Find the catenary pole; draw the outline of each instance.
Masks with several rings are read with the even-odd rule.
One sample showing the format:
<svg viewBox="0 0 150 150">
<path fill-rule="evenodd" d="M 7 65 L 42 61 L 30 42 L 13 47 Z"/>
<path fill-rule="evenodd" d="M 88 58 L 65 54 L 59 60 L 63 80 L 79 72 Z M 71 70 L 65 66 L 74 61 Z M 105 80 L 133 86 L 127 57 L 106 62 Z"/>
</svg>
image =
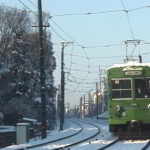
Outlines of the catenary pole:
<svg viewBox="0 0 150 150">
<path fill-rule="evenodd" d="M 42 115 L 42 139 L 46 138 L 46 105 L 45 90 L 45 75 L 44 60 L 44 52 L 43 37 L 43 28 L 42 13 L 42 4 L 41 0 L 38 0 L 38 11 L 39 27 L 39 37 L 40 49 L 39 47 L 40 51 L 40 84 L 41 84 L 40 88 L 41 94 Z"/>
<path fill-rule="evenodd" d="M 65 113 L 65 109 L 64 111 L 65 107 L 65 79 L 64 64 L 64 50 L 65 46 L 67 46 L 69 44 L 73 44 L 73 42 L 66 41 L 62 41 L 61 44 L 61 94 L 60 98 L 61 96 L 60 103 L 60 130 L 63 130 L 64 119 Z"/>
<path fill-rule="evenodd" d="M 99 108 L 98 95 L 98 83 L 96 83 L 96 115 L 98 117 L 96 117 L 98 121 Z"/>
<path fill-rule="evenodd" d="M 83 107 L 84 111 L 83 110 L 84 114 L 84 119 L 85 117 L 85 93 L 84 96 L 84 103 Z"/>
<path fill-rule="evenodd" d="M 82 118 L 82 97 L 80 97 L 80 118 Z"/>
<path fill-rule="evenodd" d="M 65 81 L 64 77 L 65 79 L 64 66 L 64 42 L 61 42 L 61 47 L 62 45 L 61 52 L 61 92 L 60 107 L 60 130 L 63 130 L 64 116 L 64 79 Z"/>
<path fill-rule="evenodd" d="M 99 102 L 100 108 L 100 113 L 102 113 L 102 102 L 103 104 L 102 99 L 102 86 L 101 73 L 101 69 L 99 65 L 99 79 L 100 93 L 100 98 Z"/>
</svg>

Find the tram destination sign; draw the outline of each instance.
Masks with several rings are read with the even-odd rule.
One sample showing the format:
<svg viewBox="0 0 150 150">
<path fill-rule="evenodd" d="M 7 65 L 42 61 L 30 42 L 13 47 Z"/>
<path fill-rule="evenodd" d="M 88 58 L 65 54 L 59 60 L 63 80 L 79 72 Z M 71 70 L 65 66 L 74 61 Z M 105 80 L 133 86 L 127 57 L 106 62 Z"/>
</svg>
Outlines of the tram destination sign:
<svg viewBox="0 0 150 150">
<path fill-rule="evenodd" d="M 131 70 L 129 71 L 125 71 L 125 75 L 136 75 L 134 76 L 138 75 L 136 76 L 141 75 L 142 75 L 142 72 L 138 70 Z"/>
</svg>

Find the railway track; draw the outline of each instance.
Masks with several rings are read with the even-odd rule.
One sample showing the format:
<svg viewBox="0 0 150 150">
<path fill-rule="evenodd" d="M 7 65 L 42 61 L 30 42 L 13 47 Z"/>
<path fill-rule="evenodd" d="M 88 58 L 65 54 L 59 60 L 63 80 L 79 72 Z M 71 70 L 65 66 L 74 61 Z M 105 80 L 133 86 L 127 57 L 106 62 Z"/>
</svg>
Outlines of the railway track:
<svg viewBox="0 0 150 150">
<path fill-rule="evenodd" d="M 98 124 L 108 125 L 108 120 L 106 119 L 101 118 L 97 120 L 94 120 L 89 118 L 85 120 L 90 121 L 91 121 Z"/>
<path fill-rule="evenodd" d="M 150 140 L 149 140 L 141 150 L 147 150 L 150 146 Z"/>
<path fill-rule="evenodd" d="M 85 121 L 83 126 L 83 123 L 81 124 L 74 121 L 73 122 L 75 123 L 79 125 L 80 125 L 81 129 L 77 133 L 64 138 L 61 138 L 54 141 L 47 142 L 40 144 L 32 146 L 29 146 L 25 148 L 16 149 L 18 150 L 33 149 L 37 150 L 35 149 L 40 149 L 40 148 L 42 149 L 43 147 L 47 147 L 47 149 L 56 150 L 64 149 L 70 147 L 77 145 L 92 138 L 98 134 L 100 133 L 100 128 L 94 124 L 86 122 Z M 94 126 L 95 133 L 92 134 L 91 131 L 88 136 L 87 132 L 93 129 Z"/>
<path fill-rule="evenodd" d="M 103 150 L 109 147 L 110 147 L 120 141 L 120 139 L 118 138 L 116 139 L 112 142 L 96 150 Z"/>
<path fill-rule="evenodd" d="M 119 138 L 116 139 L 112 142 L 100 148 L 99 148 L 95 150 L 113 150 L 111 149 L 119 150 L 127 150 L 125 149 L 132 150 L 134 149 L 139 150 L 147 150 L 149 148 L 150 144 L 150 140 L 141 142 L 136 140 L 123 140 Z M 139 142 L 140 143 L 139 145 L 137 149 L 137 145 L 135 145 Z"/>
<path fill-rule="evenodd" d="M 83 129 L 81 125 L 78 123 L 72 120 L 69 120 L 72 122 L 78 126 L 79 126 L 79 130 L 76 131 L 76 132 L 69 135 L 64 136 L 63 138 L 59 138 L 52 140 L 45 141 L 41 143 L 36 144 L 35 142 L 35 145 L 25 147 L 21 148 L 17 148 L 16 150 L 21 150 L 30 149 L 44 145 L 53 143 L 59 141 L 69 138 L 78 134 L 81 132 L 82 132 Z"/>
</svg>

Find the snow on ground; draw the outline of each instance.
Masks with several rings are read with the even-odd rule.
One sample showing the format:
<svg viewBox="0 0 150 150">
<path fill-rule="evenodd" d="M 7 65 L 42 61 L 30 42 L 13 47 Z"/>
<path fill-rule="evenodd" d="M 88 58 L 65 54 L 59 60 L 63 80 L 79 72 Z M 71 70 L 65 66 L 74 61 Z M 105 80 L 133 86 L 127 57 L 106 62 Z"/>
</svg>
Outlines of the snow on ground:
<svg viewBox="0 0 150 150">
<path fill-rule="evenodd" d="M 126 141 L 121 141 L 117 143 L 116 144 L 111 146 L 112 147 L 107 148 L 107 150 L 141 150 L 148 141 L 149 140 L 139 140 L 131 141 L 133 140 L 130 140 Z"/>
<path fill-rule="evenodd" d="M 63 147 L 64 147 L 72 143 L 74 143 L 80 141 L 89 137 L 96 134 L 94 133 L 97 133 L 97 128 L 92 126 L 92 125 L 84 123 L 85 122 L 81 122 L 79 123 L 83 126 L 81 127 L 84 127 L 83 131 L 77 135 L 67 139 L 66 138 L 64 142 L 64 140 L 62 141 L 57 142 L 52 144 L 45 145 L 41 147 L 35 148 L 32 149 L 35 150 L 42 150 L 40 149 L 45 150 L 49 150 L 54 148 Z"/>
<path fill-rule="evenodd" d="M 100 125 L 101 131 L 99 135 L 95 138 L 91 140 L 88 140 L 88 142 L 84 142 L 84 143 L 79 145 L 72 148 L 70 149 L 73 150 L 84 150 L 82 149 L 91 150 L 95 150 L 108 144 L 112 142 L 115 138 L 115 137 L 113 138 L 111 134 L 111 133 L 108 132 L 108 125 Z"/>
<path fill-rule="evenodd" d="M 55 140 L 72 134 L 78 132 L 80 129 L 80 127 L 75 124 L 71 122 L 66 121 L 65 125 L 66 129 L 60 132 L 57 130 L 50 132 L 50 134 L 48 134 L 47 138 L 43 140 L 40 139 L 40 140 L 30 142 L 30 143 L 18 145 L 14 145 L 4 148 L 0 149 L 1 150 L 14 150 L 16 149 L 25 147 L 35 145 L 49 141 Z M 90 150 L 94 150 L 102 147 L 112 142 L 116 137 L 115 137 L 109 132 L 108 125 L 106 124 L 99 124 L 101 131 L 100 135 L 94 139 L 88 141 L 71 148 L 71 150 L 84 150 L 82 149 Z M 114 150 L 134 150 L 134 149 L 138 150 L 142 148 L 146 143 L 147 141 L 138 140 L 134 141 L 129 141 L 129 140 L 127 141 L 122 141 L 117 143 L 109 148 L 109 149 Z M 98 118 L 108 118 L 108 112 L 98 116 L 100 117 Z M 46 145 L 41 149 L 46 149 L 46 150 L 51 149 L 51 146 Z M 74 137 L 74 141 L 75 140 L 82 138 L 83 138 L 83 134 L 82 135 Z M 90 119 L 90 121 L 91 123 L 93 119 L 93 124 L 96 119 L 95 117 L 94 117 Z M 66 140 L 64 144 L 70 143 L 70 141 L 68 140 Z M 90 129 L 92 134 L 93 130 L 91 129 Z M 89 127 L 87 125 L 87 131 Z M 86 134 L 84 136 L 85 137 L 88 135 Z M 104 120 L 103 120 L 104 122 L 106 121 Z M 87 133 L 90 134 L 90 133 L 91 132 Z M 42 148 L 38 148 L 40 149 Z"/>
<path fill-rule="evenodd" d="M 0 126 L 0 130 L 1 134 L 3 132 L 10 132 L 15 131 L 15 127 L 13 126 Z"/>
<path fill-rule="evenodd" d="M 32 142 L 24 144 L 17 145 L 13 145 L 5 148 L 0 149 L 1 150 L 13 150 L 21 148 L 24 148 L 30 146 L 37 145 L 43 143 L 47 143 L 45 142 L 51 141 L 62 138 L 62 137 L 66 137 L 75 133 L 79 131 L 80 129 L 81 128 L 77 125 L 69 121 L 66 121 L 66 123 L 65 127 L 69 127 L 62 131 L 58 131 L 56 130 L 49 133 L 51 134 L 48 134 L 46 139 L 34 141 L 32 139 Z"/>
<path fill-rule="evenodd" d="M 100 118 L 108 118 L 108 111 L 104 112 L 104 113 L 99 115 Z"/>
</svg>

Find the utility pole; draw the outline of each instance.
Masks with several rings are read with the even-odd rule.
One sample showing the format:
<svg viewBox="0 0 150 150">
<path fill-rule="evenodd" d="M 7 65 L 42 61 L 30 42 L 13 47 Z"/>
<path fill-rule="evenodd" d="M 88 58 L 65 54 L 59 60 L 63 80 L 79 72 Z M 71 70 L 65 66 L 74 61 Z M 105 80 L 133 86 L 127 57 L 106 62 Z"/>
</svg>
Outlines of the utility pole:
<svg viewBox="0 0 150 150">
<path fill-rule="evenodd" d="M 82 97 L 80 97 L 80 118 L 82 118 Z"/>
<path fill-rule="evenodd" d="M 75 103 L 75 117 L 77 117 L 77 108 Z"/>
<path fill-rule="evenodd" d="M 58 123 L 57 125 L 60 129 L 60 84 L 58 85 L 57 94 L 57 118 L 58 122 L 57 120 Z"/>
<path fill-rule="evenodd" d="M 88 98 L 89 108 L 88 116 L 91 117 L 91 95 L 89 90 L 88 94 Z"/>
<path fill-rule="evenodd" d="M 62 44 L 61 59 L 61 92 L 60 107 L 60 130 L 63 130 L 64 116 L 64 82 L 65 78 L 64 67 L 64 43 L 60 43 Z"/>
<path fill-rule="evenodd" d="M 40 49 L 39 47 L 40 51 L 40 79 L 41 87 L 40 85 L 41 97 L 42 113 L 42 139 L 46 138 L 47 134 L 46 136 L 46 105 L 45 90 L 45 75 L 44 60 L 44 52 L 43 37 L 43 28 L 42 13 L 42 5 L 41 0 L 38 0 L 38 9 L 39 25 L 39 35 Z"/>
<path fill-rule="evenodd" d="M 67 46 L 69 44 L 73 44 L 73 42 L 66 41 L 62 41 L 61 44 L 62 48 L 61 46 L 61 93 L 60 108 L 60 130 L 63 130 L 64 118 L 65 109 L 64 111 L 65 104 L 64 102 L 65 94 L 65 79 L 64 64 L 64 50 L 65 46 Z"/>
<path fill-rule="evenodd" d="M 101 83 L 102 83 L 101 78 L 101 69 L 99 65 L 99 78 L 100 90 L 100 102 L 99 100 L 100 104 L 99 102 L 100 106 L 100 113 L 102 113 L 102 106 L 103 108 L 102 103 L 102 91 L 101 93 L 102 88 Z"/>
<path fill-rule="evenodd" d="M 85 117 L 85 93 L 84 96 L 84 103 L 83 107 L 84 111 L 84 119 Z"/>
<path fill-rule="evenodd" d="M 98 104 L 99 106 L 98 99 L 98 83 L 96 81 L 96 111 L 97 121 L 98 119 L 98 113 L 99 115 L 98 111 L 99 107 Z"/>
<path fill-rule="evenodd" d="M 143 56 L 139 55 L 139 62 L 142 63 L 142 57 Z"/>
</svg>

